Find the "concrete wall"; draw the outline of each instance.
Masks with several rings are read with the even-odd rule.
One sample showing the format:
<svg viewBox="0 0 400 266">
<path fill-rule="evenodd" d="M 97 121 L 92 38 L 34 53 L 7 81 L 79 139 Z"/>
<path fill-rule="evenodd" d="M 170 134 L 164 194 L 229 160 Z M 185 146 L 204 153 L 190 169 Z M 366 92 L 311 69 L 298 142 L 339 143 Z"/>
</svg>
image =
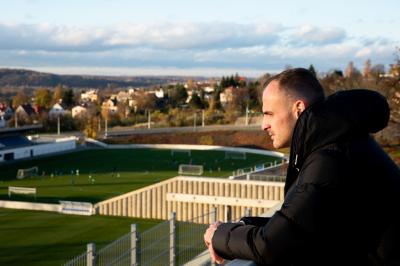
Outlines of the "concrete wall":
<svg viewBox="0 0 400 266">
<path fill-rule="evenodd" d="M 53 204 L 35 203 L 27 202 L 11 201 L 7 201 L 1 200 L 0 203 L 0 208 L 22 209 L 28 210 L 47 211 L 56 212 L 60 212 L 61 210 L 61 205 L 59 204 Z"/>
</svg>

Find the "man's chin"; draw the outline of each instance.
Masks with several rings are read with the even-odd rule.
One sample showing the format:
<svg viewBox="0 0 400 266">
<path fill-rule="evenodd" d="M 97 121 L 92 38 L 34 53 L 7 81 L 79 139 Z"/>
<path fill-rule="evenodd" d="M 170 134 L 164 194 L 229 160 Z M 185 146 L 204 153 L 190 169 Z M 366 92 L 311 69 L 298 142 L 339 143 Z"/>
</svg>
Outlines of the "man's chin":
<svg viewBox="0 0 400 266">
<path fill-rule="evenodd" d="M 280 144 L 275 142 L 276 141 L 273 141 L 272 146 L 276 149 L 280 149 L 281 147 L 281 145 Z"/>
</svg>

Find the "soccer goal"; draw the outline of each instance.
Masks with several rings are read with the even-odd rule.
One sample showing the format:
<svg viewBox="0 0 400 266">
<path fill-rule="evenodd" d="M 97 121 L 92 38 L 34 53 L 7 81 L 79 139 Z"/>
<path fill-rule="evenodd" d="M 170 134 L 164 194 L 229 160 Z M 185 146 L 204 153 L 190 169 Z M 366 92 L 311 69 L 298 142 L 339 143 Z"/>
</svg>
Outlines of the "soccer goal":
<svg viewBox="0 0 400 266">
<path fill-rule="evenodd" d="M 190 158 L 191 154 L 191 150 L 183 149 L 172 149 L 171 152 L 171 156 L 180 155 L 178 154 L 188 155 Z"/>
<path fill-rule="evenodd" d="M 178 173 L 182 175 L 202 175 L 203 173 L 203 165 L 190 165 L 182 164 L 178 166 L 180 167 L 179 168 Z"/>
<path fill-rule="evenodd" d="M 225 159 L 233 159 L 242 160 L 246 160 L 246 153 L 244 152 L 238 152 L 230 151 L 226 151 L 225 154 Z"/>
<path fill-rule="evenodd" d="M 29 168 L 23 169 L 18 169 L 17 174 L 17 179 L 23 179 L 27 177 L 37 176 L 38 174 L 38 167 L 33 167 Z"/>
</svg>

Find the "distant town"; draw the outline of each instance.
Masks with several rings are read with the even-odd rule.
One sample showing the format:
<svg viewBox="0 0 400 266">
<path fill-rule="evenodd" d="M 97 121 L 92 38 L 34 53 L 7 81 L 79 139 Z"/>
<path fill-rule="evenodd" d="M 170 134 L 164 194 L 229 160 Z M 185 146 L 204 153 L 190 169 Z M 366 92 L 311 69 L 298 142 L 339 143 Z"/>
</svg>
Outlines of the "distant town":
<svg viewBox="0 0 400 266">
<path fill-rule="evenodd" d="M 267 73 L 258 79 L 249 79 L 237 73 L 232 75 L 217 78 L 187 77 L 109 77 L 63 76 L 23 70 L 2 69 L 0 79 L 0 127 L 19 127 L 24 125 L 41 124 L 43 132 L 72 131 L 82 131 L 87 136 L 96 138 L 106 127 L 125 126 L 140 128 L 147 127 L 173 127 L 197 125 L 236 124 L 234 123 L 248 124 L 250 120 L 254 123 L 260 123 L 261 106 L 260 95 L 265 82 L 273 74 Z M 327 73 L 320 73 L 310 64 L 309 69 L 318 76 L 328 95 L 342 89 L 365 88 L 377 90 L 387 97 L 392 109 L 391 122 L 398 125 L 400 121 L 400 104 L 399 75 L 400 65 L 397 61 L 386 71 L 384 66 L 380 64 L 372 65 L 371 61 L 367 59 L 362 70 L 358 70 L 351 61 L 344 70 L 333 70 Z"/>
</svg>

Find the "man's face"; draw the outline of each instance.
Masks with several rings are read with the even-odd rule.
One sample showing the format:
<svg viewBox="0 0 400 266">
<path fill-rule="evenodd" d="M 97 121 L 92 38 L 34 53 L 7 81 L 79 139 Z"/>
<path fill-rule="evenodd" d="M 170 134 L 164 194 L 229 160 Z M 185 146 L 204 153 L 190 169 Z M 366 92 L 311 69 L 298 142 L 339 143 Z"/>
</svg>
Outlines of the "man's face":
<svg viewBox="0 0 400 266">
<path fill-rule="evenodd" d="M 283 90 L 279 90 L 279 81 L 272 81 L 265 89 L 263 93 L 263 118 L 262 129 L 268 132 L 273 142 L 273 147 L 277 149 L 288 147 L 290 146 L 294 127 L 298 117 L 296 114 L 295 107 L 291 100 L 285 94 Z"/>
</svg>

